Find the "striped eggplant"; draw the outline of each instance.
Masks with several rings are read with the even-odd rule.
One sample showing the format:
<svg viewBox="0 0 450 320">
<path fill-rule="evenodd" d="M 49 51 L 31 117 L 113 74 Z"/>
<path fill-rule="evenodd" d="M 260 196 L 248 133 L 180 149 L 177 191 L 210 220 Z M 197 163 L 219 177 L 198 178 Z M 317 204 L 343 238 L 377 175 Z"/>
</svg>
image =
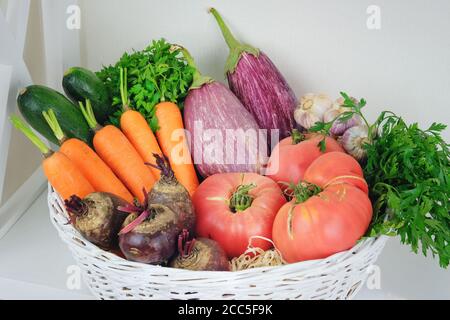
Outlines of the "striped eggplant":
<svg viewBox="0 0 450 320">
<path fill-rule="evenodd" d="M 213 7 L 209 10 L 214 16 L 221 30 L 230 51 L 226 64 L 225 69 L 230 89 L 240 100 L 255 118 L 260 127 L 267 130 L 274 129 L 280 129 L 280 139 L 289 136 L 294 124 L 293 113 L 297 103 L 297 98 L 285 79 L 269 58 L 269 57 L 259 50 L 249 45 L 241 43 L 235 39 L 219 14 Z"/>
<path fill-rule="evenodd" d="M 195 70 L 193 83 L 184 102 L 184 116 L 185 128 L 190 134 L 191 150 L 196 167 L 201 176 L 206 177 L 217 173 L 236 172 L 258 172 L 260 159 L 258 145 L 259 135 L 259 127 L 252 115 L 246 109 L 235 95 L 223 84 L 200 74 L 192 58 L 184 47 L 182 50 L 187 61 Z M 264 148 L 268 144 L 264 142 Z M 262 148 L 262 152 L 267 151 Z"/>
</svg>

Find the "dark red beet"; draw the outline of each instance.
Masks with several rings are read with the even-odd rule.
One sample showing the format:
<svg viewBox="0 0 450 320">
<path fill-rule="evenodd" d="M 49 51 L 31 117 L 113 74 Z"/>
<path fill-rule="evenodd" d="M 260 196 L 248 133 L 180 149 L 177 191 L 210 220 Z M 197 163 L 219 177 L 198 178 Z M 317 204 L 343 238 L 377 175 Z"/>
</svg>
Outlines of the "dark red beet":
<svg viewBox="0 0 450 320">
<path fill-rule="evenodd" d="M 140 214 L 149 215 L 140 223 L 130 230 L 123 231 L 124 229 L 119 233 L 119 245 L 122 252 L 128 260 L 152 264 L 162 264 L 168 261 L 174 254 L 176 250 L 177 237 L 181 230 L 180 225 L 180 218 L 176 213 L 166 206 L 158 204 L 149 204 L 147 210 Z M 126 227 L 140 216 L 136 213 L 133 213 L 128 216 L 123 225 L 125 229 Z"/>
<path fill-rule="evenodd" d="M 117 235 L 127 214 L 119 210 L 117 207 L 126 206 L 127 202 L 110 193 L 102 192 L 95 192 L 90 194 L 83 199 L 81 199 L 75 195 L 71 196 L 65 203 L 66 208 L 69 214 L 72 225 L 89 241 L 105 249 L 110 249 L 116 247 L 118 238 Z"/>
<path fill-rule="evenodd" d="M 192 232 L 195 227 L 195 215 L 194 210 L 188 191 L 177 180 L 167 158 L 154 153 L 156 160 L 156 166 L 161 172 L 160 180 L 156 182 L 148 196 L 148 202 L 151 204 L 159 204 L 164 205 L 171 209 L 174 212 L 179 215 L 180 230 L 185 228 Z"/>
<path fill-rule="evenodd" d="M 185 228 L 178 238 L 178 254 L 172 260 L 169 265 L 171 267 L 191 270 L 196 271 L 230 271 L 230 264 L 224 250 L 219 245 L 216 241 L 205 238 L 189 239 L 189 233 Z"/>
</svg>

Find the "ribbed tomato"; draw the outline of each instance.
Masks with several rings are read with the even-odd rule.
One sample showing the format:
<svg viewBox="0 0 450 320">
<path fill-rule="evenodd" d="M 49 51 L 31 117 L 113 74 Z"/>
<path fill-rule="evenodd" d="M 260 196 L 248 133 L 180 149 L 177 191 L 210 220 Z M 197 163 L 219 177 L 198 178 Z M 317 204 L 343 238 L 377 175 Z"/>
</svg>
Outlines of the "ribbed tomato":
<svg viewBox="0 0 450 320">
<path fill-rule="evenodd" d="M 318 144 L 323 138 L 323 136 L 315 134 L 306 136 L 306 140 L 296 143 L 294 137 L 288 137 L 280 141 L 278 145 L 273 150 L 267 165 L 266 175 L 277 182 L 292 183 L 297 183 L 303 179 L 305 171 L 313 161 L 325 153 L 338 151 L 339 152 L 344 152 L 344 151 L 337 141 L 330 137 L 326 137 L 325 143 L 326 147 L 325 151 L 321 152 Z"/>
<path fill-rule="evenodd" d="M 238 256 L 245 252 L 252 236 L 261 236 L 272 240 L 272 230 L 274 218 L 281 207 L 286 201 L 279 186 L 272 179 L 253 173 L 226 173 L 212 175 L 200 184 L 193 197 L 193 202 L 197 220 L 197 236 L 210 238 L 218 242 L 230 258 Z M 266 250 L 271 247 L 270 242 L 259 239 L 254 239 L 251 244 Z"/>
<path fill-rule="evenodd" d="M 312 162 L 305 172 L 303 178 L 304 184 L 300 183 L 295 191 L 295 196 L 293 200 L 282 207 L 276 216 L 273 227 L 273 240 L 285 260 L 290 263 L 307 260 L 324 258 L 330 255 L 350 248 L 355 245 L 357 240 L 364 234 L 372 218 L 372 206 L 367 194 L 368 190 L 361 167 L 355 159 L 345 153 L 337 152 L 331 152 L 322 155 Z"/>
</svg>

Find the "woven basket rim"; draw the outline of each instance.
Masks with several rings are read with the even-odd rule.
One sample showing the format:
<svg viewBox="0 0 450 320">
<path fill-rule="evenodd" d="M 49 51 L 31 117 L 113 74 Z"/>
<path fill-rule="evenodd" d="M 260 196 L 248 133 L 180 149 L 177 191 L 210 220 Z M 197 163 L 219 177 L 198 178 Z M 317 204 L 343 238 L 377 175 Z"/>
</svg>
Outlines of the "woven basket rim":
<svg viewBox="0 0 450 320">
<path fill-rule="evenodd" d="M 260 267 L 237 271 L 195 271 L 148 264 L 131 261 L 125 259 L 112 252 L 102 249 L 84 238 L 68 221 L 67 211 L 62 204 L 62 200 L 50 184 L 48 184 L 48 203 L 51 221 L 58 232 L 64 234 L 63 241 L 68 242 L 73 245 L 75 236 L 82 239 L 83 243 L 77 243 L 88 251 L 95 251 L 109 261 L 110 265 L 121 265 L 128 268 L 140 269 L 144 271 L 154 272 L 156 270 L 164 270 L 171 274 L 187 275 L 191 275 L 195 278 L 207 277 L 210 278 L 217 274 L 223 276 L 226 274 L 231 274 L 235 276 L 257 273 L 264 273 L 273 270 L 284 270 L 295 269 L 297 272 L 301 266 L 300 270 L 307 270 L 308 275 L 313 275 L 315 271 L 322 273 L 324 263 L 330 263 L 329 270 L 334 267 L 338 268 L 343 263 L 346 265 L 351 264 L 353 260 L 358 259 L 362 252 L 374 246 L 385 242 L 388 237 L 383 235 L 373 238 L 368 238 L 360 240 L 356 245 L 348 250 L 336 253 L 326 258 L 298 262 L 286 264 L 279 266 L 274 266 Z M 61 209 L 63 210 L 63 215 L 52 207 L 52 198 L 57 200 Z M 115 269 L 118 273 L 127 271 Z M 71 232 L 70 239 L 66 239 Z"/>
</svg>

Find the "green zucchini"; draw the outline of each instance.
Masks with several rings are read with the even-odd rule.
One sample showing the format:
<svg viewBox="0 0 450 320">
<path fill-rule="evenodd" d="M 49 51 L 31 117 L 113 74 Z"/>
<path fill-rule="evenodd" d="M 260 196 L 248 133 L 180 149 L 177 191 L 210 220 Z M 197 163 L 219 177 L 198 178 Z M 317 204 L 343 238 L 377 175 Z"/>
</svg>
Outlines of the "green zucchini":
<svg viewBox="0 0 450 320">
<path fill-rule="evenodd" d="M 97 76 L 94 72 L 80 67 L 71 67 L 65 73 L 62 82 L 63 89 L 67 96 L 76 104 L 79 102 L 85 103 L 86 99 L 90 100 L 96 118 L 99 123 L 103 124 L 107 121 L 110 114 L 114 111 L 108 90 L 104 84 Z"/>
<path fill-rule="evenodd" d="M 29 124 L 37 131 L 50 141 L 57 145 L 58 141 L 44 118 L 41 112 L 53 109 L 60 125 L 64 133 L 70 138 L 77 138 L 82 140 L 91 145 L 92 137 L 92 133 L 79 108 L 76 106 L 62 94 L 57 91 L 47 87 L 39 85 L 31 85 L 21 90 L 17 98 L 17 104 L 22 115 Z"/>
</svg>

